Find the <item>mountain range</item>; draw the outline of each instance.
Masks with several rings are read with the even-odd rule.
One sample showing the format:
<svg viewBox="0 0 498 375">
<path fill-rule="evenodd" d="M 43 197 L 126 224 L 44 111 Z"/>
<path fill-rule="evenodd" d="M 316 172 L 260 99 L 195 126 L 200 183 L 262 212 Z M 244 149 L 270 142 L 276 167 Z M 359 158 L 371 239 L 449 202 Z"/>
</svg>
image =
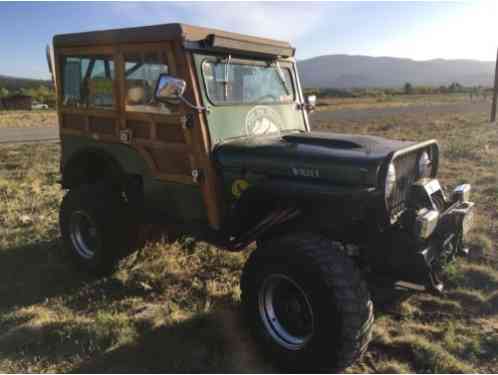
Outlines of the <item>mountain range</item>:
<svg viewBox="0 0 498 375">
<path fill-rule="evenodd" d="M 338 88 L 342 89 L 357 88 L 390 88 L 401 87 L 407 82 L 417 86 L 432 86 L 437 87 L 455 82 L 465 86 L 484 86 L 493 87 L 495 63 L 491 62 L 472 60 L 451 60 L 439 59 L 420 61 L 404 58 L 382 57 L 375 57 L 356 55 L 325 55 L 299 61 L 298 64 L 301 80 L 304 88 Z"/>
<path fill-rule="evenodd" d="M 455 82 L 465 86 L 482 86 L 493 87 L 495 63 L 475 60 L 451 60 L 439 59 L 420 61 L 403 58 L 362 56 L 363 55 L 325 55 L 298 61 L 298 65 L 303 88 L 335 88 L 339 89 L 362 88 L 400 88 L 408 82 L 416 86 L 430 86 L 437 87 Z M 5 87 L 10 91 L 37 87 L 41 85 L 50 85 L 49 81 L 18 78 L 0 75 L 0 87 Z"/>
<path fill-rule="evenodd" d="M 17 91 L 21 89 L 27 89 L 36 88 L 40 86 L 46 86 L 51 87 L 51 81 L 23 78 L 1 75 L 0 76 L 0 88 L 5 88 L 11 92 Z"/>
</svg>

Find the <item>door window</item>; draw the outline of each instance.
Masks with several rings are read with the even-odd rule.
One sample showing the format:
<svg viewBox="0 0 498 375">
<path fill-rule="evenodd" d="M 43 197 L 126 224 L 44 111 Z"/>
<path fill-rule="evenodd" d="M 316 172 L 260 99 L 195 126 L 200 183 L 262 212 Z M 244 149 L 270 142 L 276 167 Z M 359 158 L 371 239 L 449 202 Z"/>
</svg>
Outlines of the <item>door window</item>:
<svg viewBox="0 0 498 375">
<path fill-rule="evenodd" d="M 153 52 L 147 52 L 145 53 L 128 53 L 124 55 L 125 67 L 124 65 L 125 79 L 125 105 L 126 111 L 153 112 L 170 113 L 170 109 L 163 104 L 156 102 L 154 98 L 154 92 L 156 83 L 161 73 L 168 73 L 168 66 L 164 54 Z"/>
<path fill-rule="evenodd" d="M 107 56 L 64 56 L 62 63 L 62 77 L 63 99 L 63 105 L 68 107 L 87 108 L 95 108 L 112 109 L 114 106 L 114 92 L 115 66 L 111 57 Z"/>
</svg>

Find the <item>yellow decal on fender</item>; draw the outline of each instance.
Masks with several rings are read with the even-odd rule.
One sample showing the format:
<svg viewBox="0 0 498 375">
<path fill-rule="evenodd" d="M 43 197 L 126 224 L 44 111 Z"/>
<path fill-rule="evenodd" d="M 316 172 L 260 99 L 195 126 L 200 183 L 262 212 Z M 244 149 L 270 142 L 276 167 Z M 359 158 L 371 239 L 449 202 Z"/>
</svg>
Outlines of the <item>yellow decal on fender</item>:
<svg viewBox="0 0 498 375">
<path fill-rule="evenodd" d="M 241 179 L 237 179 L 232 183 L 232 187 L 231 189 L 232 193 L 235 197 L 240 198 L 240 197 L 245 190 L 249 187 L 249 183 L 245 180 Z"/>
</svg>

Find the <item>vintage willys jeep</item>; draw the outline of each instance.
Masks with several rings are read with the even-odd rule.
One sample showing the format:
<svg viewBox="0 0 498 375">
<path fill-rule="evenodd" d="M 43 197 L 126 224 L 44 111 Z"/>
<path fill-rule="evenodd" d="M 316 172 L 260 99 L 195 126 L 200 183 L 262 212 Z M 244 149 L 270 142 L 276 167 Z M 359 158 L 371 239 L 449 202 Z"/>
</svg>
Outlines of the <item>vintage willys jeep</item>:
<svg viewBox="0 0 498 375">
<path fill-rule="evenodd" d="M 380 137 L 311 132 L 307 113 L 314 108 L 314 98 L 303 98 L 292 47 L 288 43 L 179 24 L 157 26 L 54 36 L 53 45 L 62 156 L 61 161 L 62 185 L 67 191 L 61 206 L 60 225 L 65 246 L 78 265 L 92 272 L 108 272 L 119 258 L 129 253 L 139 223 L 167 222 L 203 240 L 230 251 L 241 251 L 254 242 L 258 246 L 251 254 L 241 276 L 242 308 L 257 339 L 276 362 L 292 370 L 338 369 L 347 366 L 365 351 L 371 335 L 374 311 L 367 280 L 384 279 L 414 283 L 439 291 L 442 287 L 437 274 L 443 265 L 464 249 L 463 241 L 472 223 L 473 203 L 469 202 L 470 185 L 462 185 L 447 195 L 436 178 L 439 154 L 436 140 L 418 143 L 387 140 Z"/>
</svg>

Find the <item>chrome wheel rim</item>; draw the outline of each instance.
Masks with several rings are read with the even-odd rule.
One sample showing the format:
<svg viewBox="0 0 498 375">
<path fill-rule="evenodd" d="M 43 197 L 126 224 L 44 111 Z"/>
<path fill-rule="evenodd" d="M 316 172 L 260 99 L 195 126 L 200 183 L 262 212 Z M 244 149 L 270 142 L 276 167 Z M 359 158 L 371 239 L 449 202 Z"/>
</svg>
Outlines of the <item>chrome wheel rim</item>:
<svg viewBox="0 0 498 375">
<path fill-rule="evenodd" d="M 310 302 L 308 297 L 301 287 L 293 280 L 287 276 L 282 274 L 275 274 L 267 277 L 264 281 L 258 296 L 259 312 L 263 323 L 267 331 L 273 339 L 280 345 L 290 350 L 297 350 L 301 349 L 306 345 L 313 335 L 314 330 L 313 313 Z"/>
<path fill-rule="evenodd" d="M 97 228 L 93 219 L 88 214 L 83 211 L 76 211 L 72 213 L 70 220 L 70 237 L 72 244 L 79 256 L 85 259 L 90 259 L 95 256 L 95 251 L 99 248 L 100 244 Z"/>
</svg>

